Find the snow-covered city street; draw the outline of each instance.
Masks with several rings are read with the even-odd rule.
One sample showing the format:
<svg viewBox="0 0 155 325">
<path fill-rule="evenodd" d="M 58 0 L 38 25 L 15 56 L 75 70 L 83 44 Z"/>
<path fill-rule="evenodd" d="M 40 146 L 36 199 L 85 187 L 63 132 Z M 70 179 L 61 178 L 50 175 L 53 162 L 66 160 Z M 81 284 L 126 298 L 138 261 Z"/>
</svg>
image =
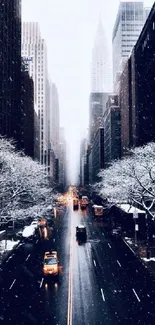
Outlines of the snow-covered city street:
<svg viewBox="0 0 155 325">
<path fill-rule="evenodd" d="M 0 0 L 0 302 L 0 325 L 155 325 L 155 1 L 148 0 Z"/>
</svg>

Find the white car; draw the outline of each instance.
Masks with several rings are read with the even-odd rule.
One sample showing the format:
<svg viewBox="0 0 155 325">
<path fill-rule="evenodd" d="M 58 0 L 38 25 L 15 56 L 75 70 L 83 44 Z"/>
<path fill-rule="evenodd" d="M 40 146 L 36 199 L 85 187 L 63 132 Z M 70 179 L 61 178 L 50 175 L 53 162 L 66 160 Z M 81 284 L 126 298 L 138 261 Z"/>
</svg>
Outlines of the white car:
<svg viewBox="0 0 155 325">
<path fill-rule="evenodd" d="M 22 234 L 22 237 L 26 239 L 26 238 L 29 239 L 33 238 L 35 234 L 35 228 L 31 225 L 26 227 L 25 227 Z"/>
</svg>

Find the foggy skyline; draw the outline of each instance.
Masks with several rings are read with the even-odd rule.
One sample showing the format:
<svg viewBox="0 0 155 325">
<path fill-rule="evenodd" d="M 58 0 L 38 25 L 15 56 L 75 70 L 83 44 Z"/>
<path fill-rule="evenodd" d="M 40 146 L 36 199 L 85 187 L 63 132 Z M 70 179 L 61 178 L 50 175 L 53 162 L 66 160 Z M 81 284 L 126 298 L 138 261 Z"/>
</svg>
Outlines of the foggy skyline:
<svg viewBox="0 0 155 325">
<path fill-rule="evenodd" d="M 41 34 L 46 41 L 48 58 L 48 70 L 51 80 L 56 84 L 59 95 L 60 119 L 60 125 L 65 127 L 66 140 L 70 148 L 70 166 L 73 175 L 75 168 L 77 171 L 77 148 L 79 152 L 79 145 L 80 139 L 86 135 L 88 124 L 88 118 L 89 96 L 91 89 L 91 66 L 92 52 L 99 19 L 101 15 L 103 26 L 110 50 L 111 52 L 111 39 L 112 31 L 116 16 L 119 4 L 119 0 L 111 0 L 107 1 L 99 0 L 80 0 L 76 1 L 68 0 L 65 1 L 61 0 L 22 0 L 22 17 L 23 21 L 38 21 L 40 26 Z M 154 1 L 146 0 L 143 5 L 151 7 Z"/>
</svg>

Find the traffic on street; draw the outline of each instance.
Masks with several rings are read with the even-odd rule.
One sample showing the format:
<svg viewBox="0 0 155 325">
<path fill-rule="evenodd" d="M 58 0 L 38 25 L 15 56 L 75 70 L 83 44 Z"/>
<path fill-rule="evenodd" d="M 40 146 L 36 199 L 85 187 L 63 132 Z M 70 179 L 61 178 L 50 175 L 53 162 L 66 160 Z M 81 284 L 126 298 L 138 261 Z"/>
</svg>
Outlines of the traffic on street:
<svg viewBox="0 0 155 325">
<path fill-rule="evenodd" d="M 76 203 L 73 195 L 69 191 L 66 199 L 60 203 L 51 228 L 44 222 L 38 221 L 38 231 L 39 235 L 21 240 L 18 246 L 1 266 L 0 275 L 1 291 L 0 324 L 32 324 L 89 325 L 103 324 L 108 325 L 125 324 L 129 325 L 146 324 L 154 325 L 155 316 L 155 281 L 120 236 L 113 236 L 105 229 L 104 214 L 96 219 L 90 208 L 89 200 L 85 197 L 80 199 L 76 197 Z M 46 226 L 48 236 L 41 237 L 40 228 Z M 86 204 L 84 205 L 83 198 Z"/>
</svg>

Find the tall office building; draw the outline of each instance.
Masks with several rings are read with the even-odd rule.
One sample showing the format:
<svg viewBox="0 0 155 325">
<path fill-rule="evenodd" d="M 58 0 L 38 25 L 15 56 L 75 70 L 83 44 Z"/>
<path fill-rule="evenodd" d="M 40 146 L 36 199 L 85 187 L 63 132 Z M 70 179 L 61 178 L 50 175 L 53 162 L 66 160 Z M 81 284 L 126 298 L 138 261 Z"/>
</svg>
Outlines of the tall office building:
<svg viewBox="0 0 155 325">
<path fill-rule="evenodd" d="M 147 19 L 150 13 L 151 8 L 149 7 L 145 7 L 144 10 L 144 24 Z"/>
<path fill-rule="evenodd" d="M 107 168 L 112 161 L 121 158 L 121 119 L 120 108 L 118 104 L 118 96 L 116 95 L 109 95 L 108 100 L 106 104 L 106 110 L 103 117 L 104 137 L 104 166 Z"/>
<path fill-rule="evenodd" d="M 39 119 L 40 125 L 40 160 L 41 164 L 47 165 L 47 161 L 48 145 L 49 141 L 48 140 L 48 109 L 49 97 L 47 93 L 49 89 L 47 81 L 48 78 L 47 73 L 47 51 L 45 41 L 41 36 L 39 26 L 37 22 L 24 22 L 22 28 L 22 55 L 25 63 L 27 64 L 30 76 L 33 78 L 34 84 L 34 102 L 37 109 L 37 114 Z"/>
<path fill-rule="evenodd" d="M 91 92 L 99 93 L 102 92 L 110 92 L 112 89 L 112 72 L 111 63 L 109 59 L 110 57 L 110 53 L 108 53 L 108 47 L 101 20 L 100 18 L 97 31 L 94 45 L 92 53 L 91 74 Z"/>
<path fill-rule="evenodd" d="M 104 128 L 100 127 L 97 132 L 94 139 L 91 150 L 87 159 L 88 171 L 88 175 L 89 183 L 93 183 L 99 181 L 98 173 L 99 173 L 101 169 L 102 169 L 105 167 L 104 156 Z"/>
<path fill-rule="evenodd" d="M 137 41 L 142 29 L 148 15 L 148 8 L 147 11 L 144 8 L 143 1 L 127 2 L 120 2 L 120 3 L 113 31 L 112 43 L 113 49 L 113 78 L 114 90 L 116 91 L 119 78 L 127 60 L 133 48 Z"/>
<path fill-rule="evenodd" d="M 9 1 L 1 0 L 0 3 L 0 134 L 8 138 L 12 138 L 16 140 L 17 146 L 19 150 L 21 147 L 21 107 L 20 103 L 21 99 L 21 0 L 15 0 Z"/>
<path fill-rule="evenodd" d="M 25 66 L 22 61 L 21 82 L 21 121 L 20 125 L 21 133 L 21 148 L 25 153 L 27 155 L 32 157 L 33 158 L 37 158 L 35 155 L 34 147 L 35 141 L 34 136 L 35 132 L 34 125 L 35 124 L 34 117 L 34 98 L 33 81 L 30 77 L 28 73 L 29 72 L 25 70 Z"/>
<path fill-rule="evenodd" d="M 66 144 L 64 128 L 62 127 L 60 127 L 60 135 L 59 152 L 59 184 L 63 186 L 63 188 L 66 184 Z"/>
<path fill-rule="evenodd" d="M 96 93 L 92 92 L 90 95 L 89 104 L 89 143 L 92 144 L 98 130 L 101 125 L 102 117 L 106 108 L 106 103 L 108 99 L 109 93 L 102 92 L 100 93 Z"/>
<path fill-rule="evenodd" d="M 59 141 L 60 134 L 59 116 L 59 98 L 57 88 L 55 84 L 53 83 L 52 82 L 50 94 L 51 94 L 51 99 L 50 122 L 50 141 L 55 154 L 58 159 L 59 156 Z"/>
<path fill-rule="evenodd" d="M 81 140 L 80 149 L 80 186 L 84 186 L 85 185 L 86 177 L 86 164 L 87 156 L 86 158 L 87 153 L 87 149 L 88 143 L 86 138 L 85 138 Z"/>
</svg>

